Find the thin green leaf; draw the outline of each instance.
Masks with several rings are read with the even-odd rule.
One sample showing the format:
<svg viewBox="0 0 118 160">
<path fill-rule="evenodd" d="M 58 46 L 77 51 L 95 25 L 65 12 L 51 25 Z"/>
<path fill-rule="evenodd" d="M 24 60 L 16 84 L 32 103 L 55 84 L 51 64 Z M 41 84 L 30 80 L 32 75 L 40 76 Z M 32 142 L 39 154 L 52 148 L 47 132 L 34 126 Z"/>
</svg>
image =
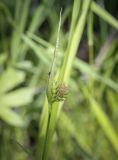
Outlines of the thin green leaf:
<svg viewBox="0 0 118 160">
<path fill-rule="evenodd" d="M 100 105 L 92 98 L 90 98 L 90 100 L 91 108 L 98 121 L 105 133 L 108 138 L 114 147 L 114 148 L 118 154 L 118 138 L 117 134 L 114 129 L 111 122 L 110 121 L 108 117 L 103 110 L 102 110 Z"/>
<path fill-rule="evenodd" d="M 117 29 L 118 29 L 118 23 L 117 19 L 116 19 L 109 13 L 104 9 L 97 4 L 96 2 L 92 2 L 91 7 L 92 11 L 102 18 L 103 19 L 112 26 Z"/>
<path fill-rule="evenodd" d="M 31 39 L 28 37 L 24 35 L 22 37 L 26 44 L 34 50 L 34 52 L 38 58 L 42 60 L 43 63 L 48 64 L 49 62 L 48 57 L 49 59 L 49 54 L 47 54 L 47 53 L 43 47 L 36 44 L 36 42 L 35 42 Z"/>
<path fill-rule="evenodd" d="M 88 78 L 91 77 L 98 81 L 102 82 L 110 87 L 116 91 L 118 91 L 118 87 L 117 83 L 116 83 L 112 80 L 108 78 L 102 76 L 98 73 L 89 65 L 81 60 L 77 59 L 76 59 L 75 63 L 75 67 L 81 71 L 84 75 L 86 74 Z"/>
</svg>

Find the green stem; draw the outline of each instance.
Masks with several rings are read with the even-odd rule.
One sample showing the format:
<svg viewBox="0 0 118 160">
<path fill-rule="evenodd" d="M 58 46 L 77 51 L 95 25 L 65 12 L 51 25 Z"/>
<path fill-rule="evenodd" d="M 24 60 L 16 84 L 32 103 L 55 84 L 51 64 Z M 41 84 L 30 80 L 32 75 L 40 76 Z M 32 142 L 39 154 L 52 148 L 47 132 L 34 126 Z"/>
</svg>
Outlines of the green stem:
<svg viewBox="0 0 118 160">
<path fill-rule="evenodd" d="M 47 131 L 48 122 L 49 118 L 49 110 L 48 101 L 46 97 L 45 102 L 41 116 L 39 125 L 39 129 L 40 131 L 38 136 L 38 140 L 36 148 L 36 158 L 34 159 L 38 160 L 42 160 L 44 150 L 45 142 Z"/>
<path fill-rule="evenodd" d="M 51 111 L 50 109 L 49 114 L 47 126 L 46 135 L 45 141 L 44 150 L 42 157 L 42 160 L 45 160 L 45 155 L 46 157 L 48 150 L 47 152 L 48 147 L 45 146 L 47 146 L 46 142 L 47 144 L 48 135 L 49 125 L 50 123 Z M 52 104 L 50 107 L 52 108 Z"/>
</svg>

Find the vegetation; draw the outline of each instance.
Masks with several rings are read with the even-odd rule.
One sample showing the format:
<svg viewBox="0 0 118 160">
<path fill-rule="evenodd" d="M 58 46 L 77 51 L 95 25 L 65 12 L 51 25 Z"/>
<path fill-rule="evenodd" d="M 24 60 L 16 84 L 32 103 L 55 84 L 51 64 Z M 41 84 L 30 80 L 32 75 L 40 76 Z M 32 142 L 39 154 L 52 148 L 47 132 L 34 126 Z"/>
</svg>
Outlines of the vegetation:
<svg viewBox="0 0 118 160">
<path fill-rule="evenodd" d="M 118 100 L 118 80 L 117 76 L 118 72 L 118 39 L 117 35 L 118 25 L 118 21 L 115 15 L 118 15 L 117 8 L 117 0 L 112 1 L 98 0 L 67 0 L 63 1 L 55 0 L 42 0 L 41 2 L 29 0 L 21 0 L 11 1 L 5 0 L 0 2 L 0 92 L 0 160 L 8 160 L 10 156 L 12 160 L 66 160 L 117 160 L 118 156 Z"/>
</svg>

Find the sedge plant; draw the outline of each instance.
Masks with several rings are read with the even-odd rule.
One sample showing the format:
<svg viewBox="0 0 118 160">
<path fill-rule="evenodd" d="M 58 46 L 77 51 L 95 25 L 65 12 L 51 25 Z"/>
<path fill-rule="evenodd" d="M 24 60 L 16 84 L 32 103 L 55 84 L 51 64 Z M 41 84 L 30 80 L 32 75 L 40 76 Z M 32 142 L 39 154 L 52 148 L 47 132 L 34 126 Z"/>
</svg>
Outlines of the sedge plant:
<svg viewBox="0 0 118 160">
<path fill-rule="evenodd" d="M 80 159 L 88 159 L 93 160 L 98 159 L 117 160 L 118 154 L 118 145 L 117 126 L 118 118 L 117 101 L 118 97 L 117 72 L 118 53 L 117 55 L 118 38 L 114 37 L 109 40 L 111 28 L 118 30 L 118 21 L 106 10 L 106 6 L 111 2 L 100 1 L 106 3 L 103 9 L 98 1 L 86 0 L 74 0 L 72 12 L 72 16 L 69 31 L 62 31 L 62 25 L 65 30 L 65 23 L 70 20 L 71 2 L 64 8 L 62 18 L 60 13 L 59 27 L 57 22 L 56 5 L 53 0 L 43 0 L 39 6 L 35 6 L 31 5 L 31 0 L 17 0 L 15 4 L 6 0 L 0 3 L 0 8 L 1 12 L 0 19 L 1 25 L 0 30 L 1 34 L 0 65 L 0 132 L 0 160 L 8 160 L 10 156 L 12 160 L 27 159 L 45 160 L 52 159 Z M 89 57 L 89 63 L 85 63 L 76 56 L 80 42 L 87 34 Z M 63 47 L 64 52 L 62 60 L 61 58 L 61 65 L 56 68 L 56 63 L 60 61 L 57 57 Z M 46 70 L 50 65 L 50 61 L 52 62 L 49 74 L 47 79 L 47 83 L 44 82 L 43 76 L 45 76 Z M 42 93 L 43 85 L 47 87 L 45 96 Z M 56 48 L 52 45 L 55 39 L 57 31 L 57 35 Z M 94 29 L 97 24 L 101 25 L 97 29 L 97 35 Z M 44 22 L 50 22 L 48 29 Z M 62 110 L 63 104 L 66 99 L 64 110 Z M 110 7 L 112 8 L 116 2 L 114 1 Z M 36 8 L 32 15 L 32 7 Z M 6 6 L 7 1 L 12 7 Z M 87 33 L 84 25 L 87 24 Z M 59 49 L 59 43 L 63 46 Z M 54 49 L 54 56 L 48 53 L 53 53 Z M 95 16 L 98 16 L 97 23 Z M 46 36 L 44 30 L 48 32 Z M 39 130 L 36 129 L 39 124 Z M 9 33 L 5 32 L 9 29 Z M 12 17 L 13 13 L 16 16 Z M 36 148 L 35 155 L 33 154 Z M 14 7 L 13 12 L 11 9 Z M 25 84 L 27 87 L 23 87 Z M 82 39 L 83 32 L 84 34 Z"/>
<path fill-rule="evenodd" d="M 63 102 L 64 101 L 52 103 L 56 93 L 57 94 L 56 97 L 58 101 L 60 98 L 58 100 L 58 95 L 60 94 L 60 90 L 65 90 L 64 93 L 64 97 L 66 92 L 67 94 L 67 89 L 65 85 L 64 84 L 66 84 L 67 85 L 69 81 L 71 71 L 73 63 L 74 58 L 83 33 L 87 16 L 88 11 L 91 1 L 92 0 L 84 0 L 82 4 L 82 12 L 78 21 L 78 16 L 74 17 L 76 19 L 72 20 L 70 37 L 70 41 L 68 45 L 67 50 L 65 54 L 63 64 L 58 77 L 57 80 L 57 84 L 60 84 L 64 86 L 59 86 L 56 88 L 56 92 L 54 93 L 54 97 L 51 95 L 51 88 L 49 87 L 53 85 L 52 84 L 50 85 L 50 80 L 52 81 L 50 76 L 49 75 L 48 99 L 48 101 L 46 96 L 46 98 L 43 109 L 42 114 L 39 125 L 40 129 L 38 140 L 38 143 L 36 151 L 36 160 L 47 160 L 49 155 L 49 153 L 51 146 L 52 139 L 54 132 L 55 127 L 59 113 L 62 107 Z M 74 1 L 73 10 L 73 15 L 79 15 L 77 8 L 75 10 L 75 8 L 80 2 L 77 0 Z M 49 108 L 49 102 L 51 105 L 51 111 Z M 60 28 L 60 22 L 59 24 L 59 30 Z M 53 65 L 52 63 L 52 67 L 53 69 Z"/>
</svg>

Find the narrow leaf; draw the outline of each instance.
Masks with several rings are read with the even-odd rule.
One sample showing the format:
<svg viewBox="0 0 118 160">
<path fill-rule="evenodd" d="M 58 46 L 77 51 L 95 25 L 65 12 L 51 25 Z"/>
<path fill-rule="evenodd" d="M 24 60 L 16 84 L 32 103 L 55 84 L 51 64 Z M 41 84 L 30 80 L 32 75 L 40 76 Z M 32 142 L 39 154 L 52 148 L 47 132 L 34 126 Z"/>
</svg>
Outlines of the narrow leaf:
<svg viewBox="0 0 118 160">
<path fill-rule="evenodd" d="M 114 129 L 108 117 L 105 113 L 101 108 L 101 106 L 99 106 L 99 105 L 94 99 L 90 98 L 90 100 L 91 108 L 99 123 L 103 129 L 106 135 L 114 147 L 114 148 L 117 152 L 118 154 L 118 138 L 117 134 Z"/>
</svg>

